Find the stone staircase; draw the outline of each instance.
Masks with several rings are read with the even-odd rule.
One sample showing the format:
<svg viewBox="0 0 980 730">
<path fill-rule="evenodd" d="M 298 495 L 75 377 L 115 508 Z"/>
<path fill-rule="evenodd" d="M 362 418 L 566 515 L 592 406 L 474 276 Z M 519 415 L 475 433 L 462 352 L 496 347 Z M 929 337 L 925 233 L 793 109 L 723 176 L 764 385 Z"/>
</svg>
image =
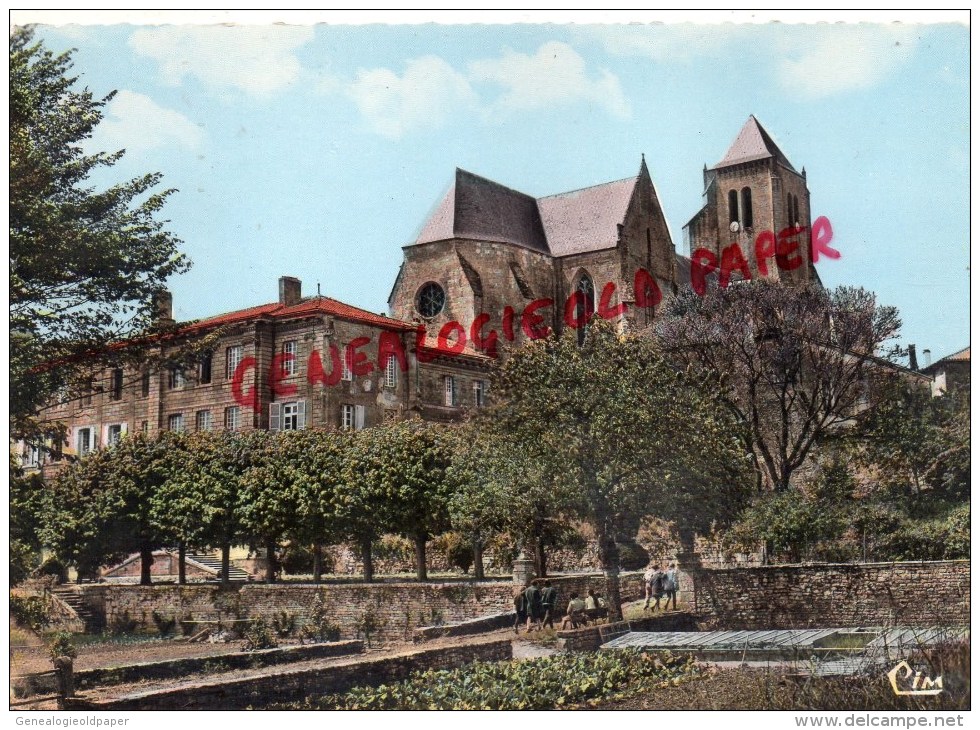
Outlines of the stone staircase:
<svg viewBox="0 0 980 730">
<path fill-rule="evenodd" d="M 106 627 L 105 619 L 102 614 L 92 609 L 86 604 L 82 595 L 70 588 L 57 588 L 53 592 L 58 598 L 74 610 L 84 625 L 86 633 L 100 634 Z"/>
<path fill-rule="evenodd" d="M 212 555 L 200 554 L 188 554 L 184 557 L 189 561 L 193 561 L 203 568 L 214 571 L 215 578 L 220 579 L 221 569 L 221 559 Z M 229 566 L 229 580 L 234 581 L 245 581 L 249 580 L 249 573 L 241 568 L 234 566 Z"/>
</svg>

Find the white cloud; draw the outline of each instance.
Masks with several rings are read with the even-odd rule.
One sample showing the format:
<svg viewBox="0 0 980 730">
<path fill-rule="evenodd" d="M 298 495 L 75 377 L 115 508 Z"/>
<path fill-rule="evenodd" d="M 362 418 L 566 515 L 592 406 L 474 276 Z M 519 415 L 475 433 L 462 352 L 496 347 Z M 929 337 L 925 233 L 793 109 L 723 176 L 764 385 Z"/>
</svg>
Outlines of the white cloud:
<svg viewBox="0 0 980 730">
<path fill-rule="evenodd" d="M 92 142 L 93 146 L 106 151 L 112 151 L 125 148 L 128 152 L 141 151 L 161 147 L 179 145 L 194 149 L 199 148 L 203 141 L 204 135 L 201 129 L 179 112 L 161 106 L 147 96 L 127 90 L 120 90 L 108 105 L 103 120 L 96 129 L 96 135 Z"/>
<path fill-rule="evenodd" d="M 783 87 L 811 98 L 821 98 L 837 93 L 867 88 L 874 85 L 908 60 L 916 49 L 918 32 L 914 26 L 888 26 L 863 24 L 848 26 L 827 26 L 812 30 L 806 43 L 780 42 L 777 48 L 778 60 L 776 66 L 777 78 Z"/>
<path fill-rule="evenodd" d="M 500 57 L 471 61 L 465 71 L 458 71 L 436 55 L 408 60 L 401 76 L 387 68 L 362 69 L 344 91 L 353 100 L 371 129 L 382 136 L 397 138 L 415 130 L 442 126 L 454 114 L 466 114 L 488 121 L 518 112 L 584 103 L 591 104 L 619 117 L 629 117 L 630 109 L 617 77 L 604 69 L 593 75 L 588 74 L 585 61 L 568 44 L 550 41 L 542 45 L 534 55 L 528 55 L 506 50 Z M 341 90 L 335 78 L 325 77 L 318 87 L 324 94 Z"/>
<path fill-rule="evenodd" d="M 619 117 L 629 117 L 630 109 L 616 76 L 605 70 L 590 78 L 583 58 L 568 44 L 554 41 L 543 44 L 532 56 L 507 49 L 500 58 L 475 60 L 469 64 L 470 79 L 477 82 L 486 82 L 503 88 L 503 92 L 491 104 L 491 111 L 531 110 L 581 102 L 594 104 Z"/>
<path fill-rule="evenodd" d="M 185 76 L 194 76 L 207 85 L 222 88 L 235 88 L 257 96 L 267 95 L 296 81 L 302 68 L 293 51 L 312 39 L 315 31 L 310 27 L 277 25 L 260 26 L 162 26 L 158 28 L 136 30 L 129 39 L 129 45 L 136 53 L 158 61 L 164 82 L 173 85 L 179 85 Z"/>
<path fill-rule="evenodd" d="M 730 43 L 736 41 L 745 31 L 744 26 L 682 23 L 678 24 L 616 25 L 594 25 L 578 27 L 573 31 L 584 40 L 597 41 L 607 53 L 612 55 L 645 57 L 660 62 L 687 62 L 697 57 L 723 54 Z"/>
<path fill-rule="evenodd" d="M 405 73 L 400 76 L 385 68 L 361 70 L 347 91 L 374 132 L 390 138 L 397 138 L 410 131 L 441 126 L 450 113 L 475 108 L 479 100 L 467 80 L 440 57 L 428 56 L 407 61 Z"/>
</svg>

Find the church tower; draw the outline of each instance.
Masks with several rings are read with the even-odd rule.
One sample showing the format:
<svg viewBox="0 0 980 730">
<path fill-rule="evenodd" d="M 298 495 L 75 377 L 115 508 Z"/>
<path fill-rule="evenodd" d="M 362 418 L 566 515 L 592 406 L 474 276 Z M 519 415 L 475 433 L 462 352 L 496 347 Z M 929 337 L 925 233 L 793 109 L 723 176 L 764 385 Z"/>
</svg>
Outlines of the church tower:
<svg viewBox="0 0 980 730">
<path fill-rule="evenodd" d="M 753 279 L 760 275 L 755 255 L 755 242 L 761 233 L 768 231 L 775 237 L 791 228 L 805 228 L 797 237 L 799 244 L 798 253 L 783 259 L 787 266 L 777 266 L 775 261 L 767 261 L 767 277 L 785 282 L 800 283 L 817 278 L 809 257 L 808 241 L 811 222 L 810 194 L 807 185 L 805 168 L 798 171 L 754 116 L 750 116 L 720 162 L 703 170 L 704 206 L 683 228 L 689 256 L 699 249 L 709 250 L 721 261 L 723 249 L 737 242 L 747 259 Z"/>
</svg>

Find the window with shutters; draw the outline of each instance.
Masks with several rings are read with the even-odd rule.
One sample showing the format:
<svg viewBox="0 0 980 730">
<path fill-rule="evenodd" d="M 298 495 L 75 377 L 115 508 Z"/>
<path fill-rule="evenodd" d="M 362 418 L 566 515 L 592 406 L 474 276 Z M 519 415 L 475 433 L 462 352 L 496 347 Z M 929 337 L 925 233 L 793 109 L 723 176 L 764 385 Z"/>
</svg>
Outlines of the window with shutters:
<svg viewBox="0 0 980 730">
<path fill-rule="evenodd" d="M 361 405 L 344 404 L 341 408 L 341 424 L 342 428 L 350 430 L 360 430 L 364 428 L 365 407 Z"/>
<path fill-rule="evenodd" d="M 90 426 L 76 429 L 75 448 L 78 456 L 83 456 L 91 452 L 94 447 L 94 429 Z"/>
<path fill-rule="evenodd" d="M 388 358 L 385 370 L 385 387 L 391 389 L 395 389 L 397 385 L 397 379 L 398 365 L 396 357 L 391 354 Z"/>
<path fill-rule="evenodd" d="M 445 394 L 445 406 L 454 407 L 457 405 L 456 390 L 456 382 L 454 376 L 445 376 L 444 380 Z"/>
<path fill-rule="evenodd" d="M 291 376 L 296 374 L 297 341 L 293 340 L 283 342 L 282 349 L 282 366 L 281 371 L 283 376 Z"/>
<path fill-rule="evenodd" d="M 184 432 L 184 421 L 182 412 L 176 414 L 170 414 L 168 418 L 168 429 L 173 432 Z"/>
<path fill-rule="evenodd" d="M 204 410 L 196 412 L 196 431 L 210 431 L 212 428 L 212 418 L 210 410 Z"/>
<path fill-rule="evenodd" d="M 485 381 L 479 380 L 473 382 L 474 405 L 479 408 L 485 406 L 486 388 Z"/>
<path fill-rule="evenodd" d="M 22 468 L 37 468 L 40 466 L 41 458 L 41 450 L 37 445 L 25 444 L 23 453 L 22 454 Z"/>
<path fill-rule="evenodd" d="M 224 417 L 225 430 L 234 431 L 238 430 L 240 423 L 240 410 L 238 406 L 234 406 L 225 408 Z"/>
<path fill-rule="evenodd" d="M 93 393 L 95 389 L 94 379 L 88 378 L 82 385 L 82 394 L 80 400 L 80 405 L 83 407 L 91 406 L 93 403 Z"/>
<path fill-rule="evenodd" d="M 149 429 L 149 425 L 148 421 L 145 420 L 141 422 L 141 427 L 140 429 L 142 434 L 147 434 Z"/>
<path fill-rule="evenodd" d="M 226 379 L 233 379 L 235 372 L 243 358 L 243 346 L 239 345 L 231 346 L 226 349 Z"/>
<path fill-rule="evenodd" d="M 150 386 L 151 384 L 150 379 L 151 377 L 149 372 L 143 372 L 141 379 L 141 397 L 145 398 L 149 397 L 150 393 Z"/>
<path fill-rule="evenodd" d="M 269 431 L 280 431 L 301 430 L 305 428 L 305 401 L 283 403 L 270 403 Z"/>
<path fill-rule="evenodd" d="M 126 432 L 126 424 L 109 424 L 106 429 L 106 442 L 107 446 L 112 446 L 118 444 L 122 437 Z"/>
</svg>

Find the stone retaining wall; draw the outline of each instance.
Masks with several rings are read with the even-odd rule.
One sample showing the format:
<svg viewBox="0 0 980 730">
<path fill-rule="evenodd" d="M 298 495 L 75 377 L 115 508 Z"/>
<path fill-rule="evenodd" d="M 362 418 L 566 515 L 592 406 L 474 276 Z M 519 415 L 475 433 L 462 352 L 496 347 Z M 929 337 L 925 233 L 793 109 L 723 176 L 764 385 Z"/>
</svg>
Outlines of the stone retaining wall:
<svg viewBox="0 0 980 730">
<path fill-rule="evenodd" d="M 365 622 L 374 622 L 371 641 L 398 642 L 412 640 L 415 629 L 456 623 L 512 611 L 514 586 L 509 582 L 460 582 L 451 583 L 293 584 L 237 584 L 222 586 L 218 584 L 158 585 L 80 585 L 73 588 L 84 597 L 87 606 L 105 617 L 107 626 L 154 633 L 156 629 L 154 614 L 161 620 L 229 622 L 260 617 L 270 620 L 283 611 L 295 617 L 295 629 L 299 630 L 305 622 L 315 594 L 321 594 L 328 617 L 340 626 L 342 639 L 363 639 Z M 551 577 L 558 589 L 561 610 L 573 591 L 584 595 L 589 588 L 604 593 L 604 579 L 600 574 Z M 628 572 L 621 577 L 621 589 L 624 600 L 642 597 L 642 575 Z"/>
<path fill-rule="evenodd" d="M 512 658 L 511 638 L 471 642 L 461 646 L 429 648 L 374 658 L 344 661 L 327 666 L 291 670 L 278 668 L 258 676 L 221 680 L 202 681 L 165 689 L 149 689 L 116 698 L 94 699 L 79 697 L 68 699 L 68 709 L 109 710 L 164 710 L 187 709 L 230 710 L 263 707 L 273 703 L 298 701 L 310 696 L 343 692 L 355 686 L 372 686 L 404 680 L 414 671 L 456 668 L 475 661 L 504 661 Z"/>
<path fill-rule="evenodd" d="M 703 620 L 706 629 L 750 629 L 819 627 L 968 625 L 970 620 L 970 561 L 965 561 L 794 565 L 697 571 L 694 609 Z"/>
</svg>

